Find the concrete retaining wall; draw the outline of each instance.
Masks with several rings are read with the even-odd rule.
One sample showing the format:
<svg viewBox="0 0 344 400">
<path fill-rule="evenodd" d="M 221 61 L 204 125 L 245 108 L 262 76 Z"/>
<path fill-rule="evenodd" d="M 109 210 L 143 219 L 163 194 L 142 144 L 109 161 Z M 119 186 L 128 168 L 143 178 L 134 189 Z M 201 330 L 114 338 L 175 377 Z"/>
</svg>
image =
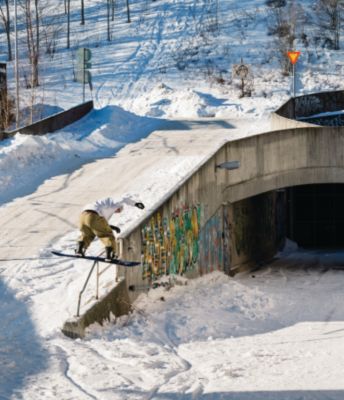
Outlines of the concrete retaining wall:
<svg viewBox="0 0 344 400">
<path fill-rule="evenodd" d="M 310 126 L 316 126 L 310 122 L 298 121 L 299 118 L 310 116 L 325 112 L 332 112 L 344 110 L 344 90 L 339 91 L 323 92 L 304 95 L 290 99 L 271 115 L 272 129 L 277 129 L 300 128 Z M 334 125 L 331 118 L 324 118 L 317 125 L 328 126 Z"/>
<path fill-rule="evenodd" d="M 285 241 L 286 231 L 286 199 L 285 192 L 279 192 L 273 191 L 249 198 L 232 204 L 227 208 L 228 218 L 230 222 L 229 239 L 229 253 L 230 257 L 228 269 L 230 276 L 239 271 L 256 266 L 259 261 L 269 260 L 276 252 L 276 250 L 282 247 Z"/>
<path fill-rule="evenodd" d="M 128 294 L 126 282 L 122 279 L 112 290 L 89 309 L 84 312 L 80 317 L 76 317 L 65 322 L 62 331 L 66 336 L 73 338 L 83 338 L 85 335 L 85 329 L 91 324 L 97 322 L 101 325 L 104 320 L 110 320 L 111 314 L 117 317 L 128 314 L 131 310 L 130 300 Z"/>
<path fill-rule="evenodd" d="M 6 131 L 1 134 L 0 140 L 10 137 L 18 133 L 33 135 L 42 135 L 47 133 L 51 133 L 63 128 L 82 118 L 93 109 L 93 100 L 79 105 L 72 108 L 53 115 L 49 117 L 27 126 L 11 131 Z"/>
<path fill-rule="evenodd" d="M 235 254 L 232 249 L 227 254 L 217 247 L 220 239 L 217 233 L 226 235 L 227 229 L 220 230 L 226 222 L 234 230 L 238 225 L 238 213 L 240 207 L 252 208 L 247 213 L 247 220 L 256 214 L 254 206 L 248 204 L 235 207 L 235 203 L 258 195 L 291 186 L 316 183 L 344 183 L 344 128 L 333 128 L 310 127 L 271 132 L 230 142 L 226 144 L 179 188 L 174 193 L 169 199 L 123 240 L 123 256 L 128 259 L 143 259 L 143 266 L 130 270 L 122 270 L 129 285 L 143 286 L 170 268 L 170 273 L 180 273 L 192 277 L 225 265 L 224 258 L 229 255 L 233 256 L 229 266 L 223 267 L 228 270 L 248 262 L 250 257 L 256 254 L 253 247 L 246 249 L 243 259 L 238 256 L 233 262 Z M 262 239 L 262 243 L 266 243 L 264 250 L 266 256 L 271 255 L 277 248 L 279 242 L 277 233 L 273 232 L 272 223 L 269 228 L 274 239 L 269 241 Z M 214 168 L 223 161 L 240 161 L 240 169 L 230 171 Z M 223 205 L 232 204 L 232 217 L 223 218 Z M 205 245 L 210 248 L 209 242 L 214 244 L 213 256 L 206 255 Z M 271 208 L 271 222 L 276 209 L 277 204 Z M 137 295 L 130 293 L 132 301 Z M 226 246 L 236 246 L 234 241 Z M 258 222 L 253 229 L 259 228 Z M 244 240 L 251 242 L 247 236 Z"/>
</svg>

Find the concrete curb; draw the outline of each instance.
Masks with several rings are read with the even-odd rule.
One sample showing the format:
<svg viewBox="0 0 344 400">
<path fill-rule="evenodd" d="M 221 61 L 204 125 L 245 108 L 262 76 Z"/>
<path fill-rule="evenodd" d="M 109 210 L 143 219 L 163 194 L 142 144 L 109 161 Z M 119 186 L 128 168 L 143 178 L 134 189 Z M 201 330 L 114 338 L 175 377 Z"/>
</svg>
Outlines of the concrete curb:
<svg viewBox="0 0 344 400">
<path fill-rule="evenodd" d="M 126 282 L 123 277 L 114 288 L 109 293 L 99 300 L 81 316 L 70 319 L 66 321 L 62 328 L 62 332 L 67 336 L 74 339 L 79 338 L 85 338 L 85 329 L 90 325 L 96 322 L 102 325 L 104 320 L 110 320 L 111 313 L 112 314 L 117 317 L 129 314 L 132 309 L 128 293 Z"/>
</svg>

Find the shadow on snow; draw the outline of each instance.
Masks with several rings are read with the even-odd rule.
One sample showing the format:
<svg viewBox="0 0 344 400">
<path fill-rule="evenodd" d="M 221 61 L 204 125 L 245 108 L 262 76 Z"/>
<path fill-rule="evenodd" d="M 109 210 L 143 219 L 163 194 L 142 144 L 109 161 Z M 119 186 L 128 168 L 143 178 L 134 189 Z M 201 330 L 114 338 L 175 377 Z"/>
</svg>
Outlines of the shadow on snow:
<svg viewBox="0 0 344 400">
<path fill-rule="evenodd" d="M 0 333 L 0 399 L 8 399 L 23 388 L 25 382 L 33 375 L 37 374 L 45 369 L 47 365 L 47 354 L 40 344 L 38 336 L 34 326 L 30 318 L 29 311 L 24 303 L 16 299 L 15 295 L 0 279 L 0 292 L 1 296 L 0 307 L 1 328 Z"/>
</svg>

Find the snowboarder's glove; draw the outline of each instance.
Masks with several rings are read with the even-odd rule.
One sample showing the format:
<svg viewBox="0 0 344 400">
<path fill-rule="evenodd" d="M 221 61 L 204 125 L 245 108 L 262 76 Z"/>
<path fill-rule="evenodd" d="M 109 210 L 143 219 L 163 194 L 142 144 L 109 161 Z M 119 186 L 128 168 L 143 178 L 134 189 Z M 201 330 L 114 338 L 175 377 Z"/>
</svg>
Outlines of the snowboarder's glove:
<svg viewBox="0 0 344 400">
<path fill-rule="evenodd" d="M 116 226 L 112 225 L 109 225 L 113 231 L 114 230 L 118 235 L 121 231 L 120 228 Z"/>
<path fill-rule="evenodd" d="M 135 202 L 135 207 L 139 208 L 140 209 L 144 209 L 145 207 L 143 203 L 139 202 L 137 202 L 136 204 Z"/>
</svg>

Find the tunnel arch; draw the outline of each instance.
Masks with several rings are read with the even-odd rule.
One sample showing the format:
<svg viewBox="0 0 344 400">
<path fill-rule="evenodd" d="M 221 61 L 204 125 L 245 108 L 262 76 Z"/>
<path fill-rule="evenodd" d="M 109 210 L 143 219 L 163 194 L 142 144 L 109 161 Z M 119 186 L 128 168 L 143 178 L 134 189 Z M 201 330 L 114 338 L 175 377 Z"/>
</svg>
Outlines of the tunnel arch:
<svg viewBox="0 0 344 400">
<path fill-rule="evenodd" d="M 334 183 L 344 183 L 344 129 L 340 127 L 307 127 L 278 131 L 274 131 L 228 143 L 219 151 L 214 160 L 215 165 L 226 160 L 238 160 L 241 168 L 231 171 L 222 171 L 216 173 L 217 182 L 221 189 L 223 200 L 233 202 L 274 190 L 300 185 Z"/>
</svg>

